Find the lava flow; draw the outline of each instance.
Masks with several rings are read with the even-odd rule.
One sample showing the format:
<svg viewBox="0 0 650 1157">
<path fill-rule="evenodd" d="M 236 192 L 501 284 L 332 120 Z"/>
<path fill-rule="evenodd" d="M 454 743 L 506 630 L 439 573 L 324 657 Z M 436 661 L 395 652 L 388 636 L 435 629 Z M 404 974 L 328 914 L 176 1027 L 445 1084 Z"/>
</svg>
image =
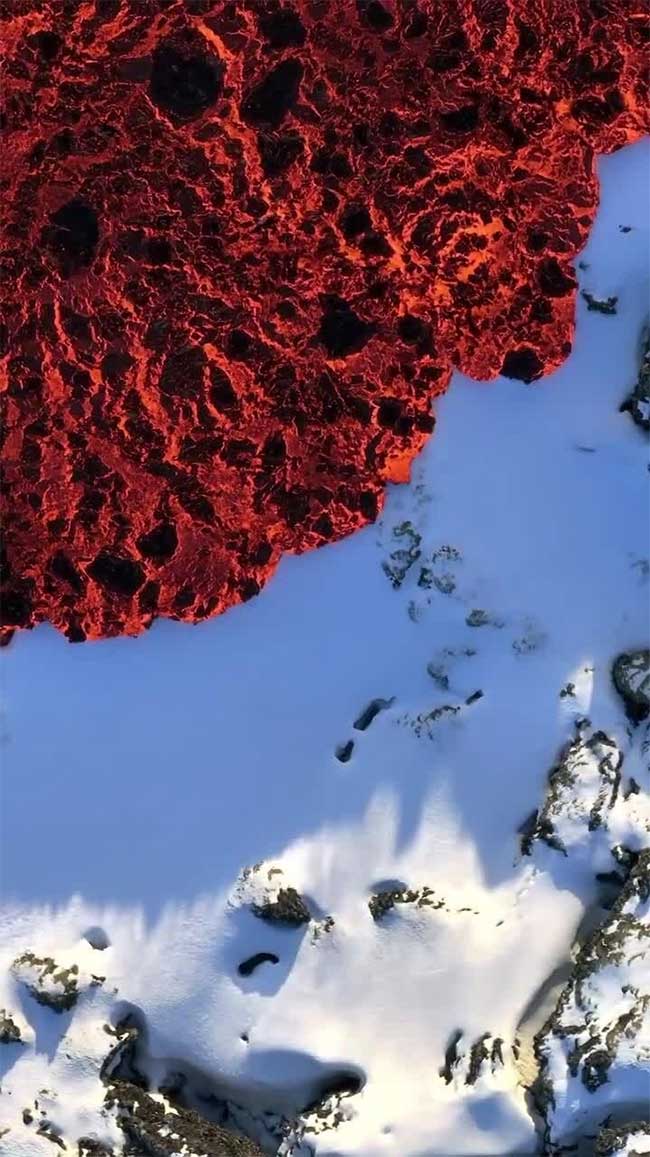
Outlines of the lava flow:
<svg viewBox="0 0 650 1157">
<path fill-rule="evenodd" d="M 284 552 L 300 552 L 338 538 L 376 517 L 387 481 L 402 481 L 433 426 L 431 398 L 446 388 L 453 366 L 481 380 L 502 373 L 529 382 L 556 367 L 570 350 L 576 301 L 572 260 L 584 243 L 598 202 L 594 158 L 641 135 L 649 106 L 643 60 L 649 37 L 645 5 L 627 0 L 264 0 L 3 0 L 0 33 L 6 58 L 3 83 L 2 361 L 5 548 L 1 567 L 4 634 L 48 619 L 74 641 L 143 630 L 157 615 L 197 621 L 257 594 Z"/>
</svg>

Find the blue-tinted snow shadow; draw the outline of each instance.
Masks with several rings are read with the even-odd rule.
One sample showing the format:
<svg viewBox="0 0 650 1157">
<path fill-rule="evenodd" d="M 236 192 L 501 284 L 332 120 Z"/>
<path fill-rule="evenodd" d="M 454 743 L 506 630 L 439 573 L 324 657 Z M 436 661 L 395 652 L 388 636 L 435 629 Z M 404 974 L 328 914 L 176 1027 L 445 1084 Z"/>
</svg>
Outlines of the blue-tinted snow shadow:
<svg viewBox="0 0 650 1157">
<path fill-rule="evenodd" d="M 287 980 L 299 951 L 305 932 L 305 925 L 297 928 L 279 926 L 257 917 L 248 908 L 228 910 L 222 937 L 218 945 L 215 966 L 218 975 L 230 976 L 244 993 L 254 992 L 267 996 L 275 995 Z M 259 954 L 271 957 L 250 968 L 250 964 Z M 245 973 L 239 972 L 243 964 Z"/>
<path fill-rule="evenodd" d="M 52 1061 L 71 1024 L 73 1013 L 68 1010 L 57 1011 L 37 1002 L 21 985 L 18 989 L 20 1007 L 24 1018 L 32 1027 L 34 1034 L 34 1051 L 39 1054 L 45 1054 L 48 1061 Z"/>
<path fill-rule="evenodd" d="M 25 1051 L 25 1045 L 21 1043 L 3 1043 L 0 1047 L 0 1081 L 13 1069 L 14 1065 L 18 1063 Z"/>
<path fill-rule="evenodd" d="M 218 1121 L 223 1119 L 224 1102 L 229 1101 L 258 1113 L 283 1113 L 291 1116 L 308 1108 L 335 1092 L 353 1097 L 366 1084 L 366 1075 L 360 1067 L 345 1060 L 324 1062 L 307 1052 L 288 1049 L 257 1049 L 252 1043 L 243 1058 L 236 1082 L 208 1077 L 195 1068 L 175 1059 L 162 1061 L 158 1058 L 155 1063 L 155 1072 L 183 1072 L 190 1078 L 192 1091 L 190 1105 L 197 1107 L 209 1117 Z M 141 1050 L 136 1060 L 146 1073 L 150 1069 L 146 1051 Z M 237 1116 L 233 1115 L 229 1122 L 237 1127 Z"/>
<path fill-rule="evenodd" d="M 61 902 L 78 892 L 91 901 L 142 903 L 151 916 L 163 902 L 183 901 L 231 882 L 242 866 L 276 853 L 295 837 L 328 822 L 356 820 L 364 813 L 375 784 L 348 774 L 342 791 L 334 748 L 365 702 L 379 694 L 392 694 L 395 666 L 403 649 L 403 607 L 392 600 L 369 529 L 352 540 L 298 559 L 288 559 L 259 598 L 197 628 L 161 621 L 144 637 L 72 646 L 47 626 L 15 639 L 4 658 L 9 736 L 4 755 L 3 824 L 3 890 L 19 900 Z M 415 826 L 421 800 L 412 783 L 403 807 L 407 827 Z"/>
</svg>

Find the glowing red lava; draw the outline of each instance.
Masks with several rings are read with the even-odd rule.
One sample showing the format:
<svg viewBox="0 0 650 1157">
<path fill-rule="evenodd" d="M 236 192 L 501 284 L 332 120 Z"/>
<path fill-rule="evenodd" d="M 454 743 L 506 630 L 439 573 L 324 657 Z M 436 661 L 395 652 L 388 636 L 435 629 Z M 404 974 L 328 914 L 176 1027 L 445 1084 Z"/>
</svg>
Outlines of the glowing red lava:
<svg viewBox="0 0 650 1157">
<path fill-rule="evenodd" d="M 649 105 L 643 67 L 649 27 L 644 5 L 618 0 L 301 0 L 291 3 L 200 0 L 4 0 L 0 28 L 5 53 L 2 257 L 5 498 L 2 618 L 7 630 L 49 620 L 74 640 L 141 631 L 158 615 L 200 620 L 257 593 L 285 551 L 302 551 L 341 537 L 376 516 L 386 481 L 407 479 L 410 462 L 432 430 L 431 399 L 447 387 L 452 365 L 480 379 L 503 373 L 529 382 L 558 365 L 570 349 L 574 312 L 573 258 L 583 245 L 598 201 L 593 156 L 619 147 L 641 134 Z"/>
</svg>

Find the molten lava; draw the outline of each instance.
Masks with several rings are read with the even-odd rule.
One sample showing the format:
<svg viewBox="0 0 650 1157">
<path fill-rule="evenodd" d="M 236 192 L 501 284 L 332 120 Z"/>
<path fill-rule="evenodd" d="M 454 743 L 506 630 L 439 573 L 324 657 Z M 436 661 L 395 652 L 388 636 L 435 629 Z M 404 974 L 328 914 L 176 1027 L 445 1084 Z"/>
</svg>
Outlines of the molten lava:
<svg viewBox="0 0 650 1157">
<path fill-rule="evenodd" d="M 598 202 L 594 158 L 639 136 L 648 113 L 643 60 L 649 34 L 645 5 L 624 0 L 231 0 L 4 0 L 0 25 L 6 59 L 3 88 L 2 369 L 5 488 L 2 616 L 6 631 L 49 620 L 74 640 L 142 631 L 157 615 L 199 621 L 257 593 L 285 551 L 304 551 L 347 534 L 376 516 L 387 480 L 402 480 L 432 428 L 431 398 L 445 389 L 453 366 L 482 380 L 503 373 L 529 382 L 558 365 L 571 349 L 575 285 L 571 262 L 584 243 Z"/>
</svg>

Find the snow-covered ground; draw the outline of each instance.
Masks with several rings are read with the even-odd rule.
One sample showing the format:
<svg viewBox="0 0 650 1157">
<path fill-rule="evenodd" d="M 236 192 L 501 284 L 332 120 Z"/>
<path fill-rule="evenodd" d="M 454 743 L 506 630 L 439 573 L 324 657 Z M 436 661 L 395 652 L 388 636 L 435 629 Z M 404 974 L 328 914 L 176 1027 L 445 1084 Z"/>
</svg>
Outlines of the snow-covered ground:
<svg viewBox="0 0 650 1157">
<path fill-rule="evenodd" d="M 615 315 L 591 311 L 579 297 L 575 350 L 560 371 L 532 386 L 509 380 L 478 384 L 458 375 L 437 408 L 437 428 L 405 486 L 391 488 L 380 523 L 335 546 L 285 561 L 260 597 L 198 627 L 158 622 L 146 636 L 73 647 L 48 627 L 18 637 L 3 655 L 2 914 L 0 918 L 0 1005 L 22 1031 L 23 1043 L 0 1043 L 0 1153 L 5 1157 L 52 1155 L 55 1134 L 74 1152 L 77 1137 L 89 1134 L 119 1147 L 122 1135 L 104 1104 L 98 1068 L 113 1042 L 103 1027 L 135 1007 L 145 1028 L 139 1061 L 155 1085 L 177 1070 L 190 1074 L 194 1089 L 236 1101 L 258 1119 L 265 1108 L 291 1118 L 337 1072 L 357 1075 L 362 1091 L 342 1099 L 339 1124 L 285 1143 L 283 1151 L 343 1157 L 443 1157 L 534 1153 L 544 1142 L 528 1089 L 538 1070 L 532 1043 L 568 979 L 576 931 L 603 896 L 595 875 L 614 871 L 613 845 L 639 850 L 650 844 L 643 728 L 631 726 L 611 682 L 611 662 L 619 652 L 649 645 L 648 440 L 620 407 L 637 379 L 640 336 L 648 309 L 650 141 L 600 161 L 603 205 L 577 270 L 582 288 L 598 298 L 618 297 Z M 518 829 L 545 800 L 549 773 L 570 740 L 587 741 L 600 729 L 623 756 L 622 783 L 605 822 L 592 830 L 580 801 L 598 789 L 588 757 L 578 770 L 574 797 L 562 819 L 566 854 L 535 837 L 524 856 Z M 594 1093 L 568 1073 L 566 1050 L 549 1043 L 557 1109 L 548 1111 L 547 1146 L 596 1129 L 614 1105 L 639 1114 L 650 1071 L 647 1023 L 638 1048 Z M 650 955 L 641 936 L 630 979 L 613 972 L 589 989 L 607 1027 L 607 1007 L 650 1006 Z M 251 907 L 294 887 L 310 909 L 312 920 L 292 929 L 259 918 Z M 34 986 L 61 993 L 72 982 L 79 997 L 59 1013 L 33 999 Z M 42 977 L 33 962 L 10 963 L 27 952 L 57 961 Z M 385 914 L 368 900 L 387 889 L 400 894 Z M 275 955 L 244 976 L 237 967 L 258 951 Z M 376 699 L 374 719 L 361 718 Z"/>
</svg>

